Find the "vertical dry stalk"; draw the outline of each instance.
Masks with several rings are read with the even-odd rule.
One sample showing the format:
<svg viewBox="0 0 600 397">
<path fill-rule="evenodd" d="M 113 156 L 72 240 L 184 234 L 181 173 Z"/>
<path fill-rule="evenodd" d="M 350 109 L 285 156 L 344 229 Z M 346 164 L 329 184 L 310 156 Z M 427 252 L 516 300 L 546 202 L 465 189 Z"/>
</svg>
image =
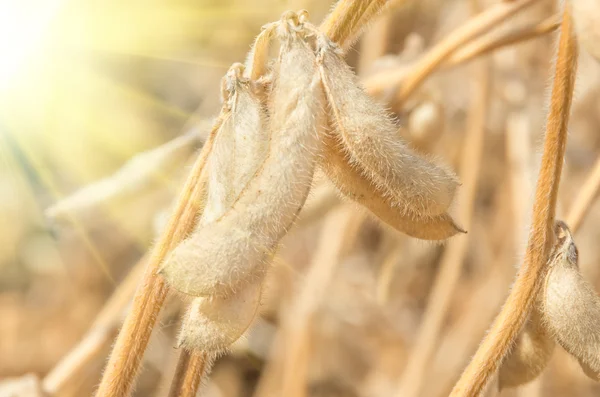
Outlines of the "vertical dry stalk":
<svg viewBox="0 0 600 397">
<path fill-rule="evenodd" d="M 44 377 L 42 385 L 45 392 L 51 395 L 59 395 L 85 372 L 109 346 L 119 327 L 125 310 L 133 295 L 136 287 L 147 264 L 147 258 L 143 257 L 133 267 L 129 273 L 113 293 L 82 340 Z"/>
<path fill-rule="evenodd" d="M 195 397 L 206 369 L 208 359 L 202 352 L 190 352 L 184 349 L 181 352 L 171 386 L 169 393 L 169 397 Z"/>
<path fill-rule="evenodd" d="M 600 157 L 596 162 L 594 169 L 589 175 L 573 203 L 566 219 L 566 221 L 574 235 L 581 225 L 585 216 L 593 203 L 595 198 L 597 195 L 600 188 Z"/>
<path fill-rule="evenodd" d="M 126 396 L 130 394 L 140 363 L 159 313 L 168 292 L 168 288 L 156 272 L 160 264 L 172 248 L 181 241 L 194 226 L 197 215 L 202 205 L 202 197 L 204 193 L 206 182 L 203 169 L 211 150 L 215 135 L 222 121 L 220 117 L 216 122 L 201 152 L 192 169 L 177 203 L 174 212 L 166 229 L 161 238 L 154 248 L 141 283 L 133 300 L 131 311 L 128 315 L 120 331 L 112 351 L 96 395 L 98 397 L 119 396 Z"/>
<path fill-rule="evenodd" d="M 506 33 L 499 37 L 491 37 L 485 36 L 476 40 L 456 51 L 450 57 L 444 64 L 445 67 L 455 66 L 466 62 L 470 60 L 487 54 L 498 49 L 512 45 L 550 33 L 557 29 L 560 25 L 560 18 L 557 16 L 552 16 L 538 23 L 520 27 Z"/>
<path fill-rule="evenodd" d="M 556 67 L 546 131 L 541 168 L 536 190 L 536 196 L 533 210 L 532 225 L 524 261 L 510 294 L 487 335 L 452 391 L 451 396 L 477 396 L 484 388 L 496 371 L 526 321 L 536 297 L 539 292 L 547 270 L 546 266 L 553 243 L 555 209 L 566 144 L 567 128 L 575 78 L 577 55 L 577 45 L 574 38 L 569 10 L 565 8 L 561 29 Z"/>
<path fill-rule="evenodd" d="M 325 297 L 327 289 L 333 277 L 343 255 L 354 243 L 361 225 L 365 217 L 362 212 L 357 213 L 351 204 L 346 204 L 329 215 L 322 229 L 320 243 L 309 270 L 303 282 L 303 287 L 290 312 L 283 330 L 286 339 L 283 366 L 282 386 L 280 395 L 288 397 L 306 397 L 306 381 L 310 351 L 310 335 L 314 314 Z"/>
<path fill-rule="evenodd" d="M 440 264 L 420 329 L 406 368 L 401 378 L 398 396 L 412 397 L 419 395 L 438 340 L 440 331 L 452 296 L 461 273 L 463 262 L 468 248 L 469 236 L 465 235 L 456 237 L 449 242 Z M 474 65 L 474 73 L 476 77 L 472 83 L 472 103 L 468 120 L 468 131 L 464 139 L 465 147 L 461 162 L 460 173 L 463 186 L 459 193 L 460 212 L 459 217 L 468 229 L 472 220 L 475 198 L 483 148 L 490 84 L 490 65 L 488 60 L 481 60 L 479 64 Z"/>
<path fill-rule="evenodd" d="M 451 55 L 463 45 L 478 36 L 490 30 L 521 10 L 535 3 L 536 0 L 518 0 L 508 3 L 501 3 L 479 14 L 451 33 L 425 54 L 408 72 L 395 70 L 391 72 L 383 72 L 368 79 L 364 83 L 365 88 L 370 95 L 379 95 L 391 85 L 401 82 L 401 86 L 396 99 L 400 103 L 419 87 L 424 80 L 432 73 Z"/>
</svg>

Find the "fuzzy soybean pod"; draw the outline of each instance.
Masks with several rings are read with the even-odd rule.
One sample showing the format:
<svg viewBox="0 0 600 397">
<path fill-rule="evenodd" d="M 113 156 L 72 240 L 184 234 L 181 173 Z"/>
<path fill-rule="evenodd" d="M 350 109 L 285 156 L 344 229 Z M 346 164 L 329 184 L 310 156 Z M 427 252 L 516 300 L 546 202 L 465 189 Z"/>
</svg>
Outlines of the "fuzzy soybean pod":
<svg viewBox="0 0 600 397">
<path fill-rule="evenodd" d="M 224 297 L 220 296 L 200 297 L 194 299 L 188 310 L 182 326 L 179 338 L 179 346 L 191 350 L 197 349 L 209 353 L 218 353 L 223 352 L 242 336 L 252 323 L 259 309 L 262 286 L 262 280 L 256 280 L 245 285 L 230 296 Z"/>
<path fill-rule="evenodd" d="M 586 375 L 595 380 L 600 380 L 600 299 L 594 289 L 581 275 L 578 264 L 578 252 L 569 229 L 563 222 L 557 222 L 557 237 L 560 248 L 555 253 L 557 260 L 553 261 L 548 273 L 543 293 L 543 308 L 545 322 L 559 344 L 579 361 Z"/>
<path fill-rule="evenodd" d="M 538 302 L 538 306 L 534 307 L 526 324 L 523 330 L 511 352 L 504 361 L 499 371 L 498 380 L 498 385 L 499 389 L 516 387 L 529 382 L 538 377 L 548 364 L 552 356 L 554 350 L 555 344 L 553 337 L 544 324 L 543 314 L 540 307 L 541 302 Z"/>
<path fill-rule="evenodd" d="M 243 76 L 245 67 L 238 63 L 231 67 L 224 78 L 222 90 L 225 108 L 229 113 L 223 122 L 215 140 L 207 166 L 207 170 L 209 177 L 207 203 L 199 224 L 200 229 L 216 220 L 229 210 L 239 195 L 245 188 L 267 156 L 269 139 L 266 129 L 265 114 L 260 101 L 253 91 L 252 82 Z M 183 322 L 179 338 L 179 345 L 191 350 L 196 349 L 206 352 L 217 353 L 226 349 L 240 337 L 251 324 L 259 307 L 260 299 L 261 279 L 254 283 L 250 284 L 226 297 L 200 297 L 193 300 Z"/>
<path fill-rule="evenodd" d="M 398 136 L 398 127 L 388 112 L 378 103 L 368 96 L 358 84 L 356 76 L 342 58 L 337 47 L 327 37 L 320 35 L 318 40 L 319 50 L 319 67 L 325 90 L 334 129 L 343 144 L 343 150 L 347 153 L 351 166 L 358 166 L 391 203 L 404 212 L 419 215 L 439 215 L 444 213 L 451 204 L 458 185 L 458 180 L 454 173 L 443 167 L 435 164 L 413 152 Z"/>
<path fill-rule="evenodd" d="M 317 130 L 320 123 L 323 100 L 320 78 L 316 69 L 314 52 L 304 40 L 304 32 L 297 18 L 285 16 L 277 29 L 276 34 L 281 41 L 280 54 L 274 72 L 275 77 L 269 99 L 271 143 L 268 157 L 253 179 L 230 210 L 217 220 L 201 228 L 191 237 L 177 247 L 166 261 L 161 271 L 173 288 L 190 295 L 199 296 L 215 295 L 224 296 L 229 295 L 242 285 L 261 277 L 276 246 L 295 220 L 307 197 L 320 147 Z"/>
<path fill-rule="evenodd" d="M 600 1 L 596 0 L 571 0 L 570 3 L 576 32 L 579 43 L 595 58 L 600 62 Z"/>
<path fill-rule="evenodd" d="M 211 154 L 207 164 L 207 169 L 209 177 L 207 203 L 199 224 L 199 228 L 214 221 L 223 215 L 233 204 L 260 167 L 268 154 L 270 140 L 266 124 L 266 114 L 258 97 L 253 90 L 252 82 L 243 76 L 244 66 L 237 62 L 229 70 L 223 80 L 224 105 L 228 111 L 228 115 L 224 120 L 215 140 Z"/>
<path fill-rule="evenodd" d="M 331 133 L 323 134 L 326 151 L 321 164 L 324 171 L 331 181 L 343 195 L 361 204 L 381 220 L 395 229 L 412 237 L 427 240 L 443 240 L 464 231 L 456 225 L 451 217 L 446 212 L 440 215 L 428 216 L 413 214 L 407 214 L 391 204 L 389 200 L 376 188 L 357 165 L 351 165 L 339 142 L 335 142 L 335 137 Z"/>
</svg>

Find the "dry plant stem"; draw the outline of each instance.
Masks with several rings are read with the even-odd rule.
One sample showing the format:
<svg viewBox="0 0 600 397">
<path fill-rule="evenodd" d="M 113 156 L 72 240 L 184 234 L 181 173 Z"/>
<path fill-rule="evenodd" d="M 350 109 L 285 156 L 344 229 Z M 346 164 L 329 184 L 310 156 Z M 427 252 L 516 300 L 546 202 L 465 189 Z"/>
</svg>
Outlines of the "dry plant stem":
<svg viewBox="0 0 600 397">
<path fill-rule="evenodd" d="M 556 67 L 545 137 L 541 167 L 537 184 L 530 236 L 524 262 L 518 273 L 516 280 L 509 296 L 487 335 L 452 391 L 451 396 L 475 396 L 479 395 L 496 371 L 524 324 L 540 289 L 547 270 L 546 266 L 553 243 L 555 209 L 566 144 L 567 129 L 576 71 L 577 47 L 573 33 L 571 20 L 568 9 L 564 10 Z"/>
<path fill-rule="evenodd" d="M 478 57 L 488 54 L 498 49 L 512 45 L 538 37 L 552 32 L 558 28 L 560 24 L 560 19 L 556 16 L 552 16 L 539 23 L 518 28 L 499 37 L 489 37 L 485 36 L 474 41 L 468 45 L 453 53 L 453 55 L 444 63 L 444 67 L 456 66 Z"/>
<path fill-rule="evenodd" d="M 223 121 L 219 118 L 216 122 L 187 180 L 168 225 L 161 238 L 154 248 L 140 286 L 136 292 L 133 302 L 131 311 L 128 315 L 118 336 L 112 351 L 96 395 L 98 397 L 106 397 L 111 396 L 120 397 L 129 395 L 144 352 L 146 348 L 153 328 L 168 291 L 166 284 L 156 273 L 157 268 L 171 249 L 184 238 L 187 233 L 193 229 L 200 208 L 206 182 L 203 171 L 207 158 L 210 153 L 216 132 Z"/>
<path fill-rule="evenodd" d="M 419 395 L 429 367 L 450 302 L 460 276 L 469 241 L 469 235 L 464 235 L 456 237 L 449 242 L 440 264 L 420 329 L 417 333 L 417 340 L 409 358 L 407 367 L 401 378 L 398 396 L 411 397 Z M 460 167 L 460 173 L 463 186 L 459 193 L 460 212 L 459 217 L 468 229 L 471 225 L 484 141 L 490 86 L 490 66 L 488 60 L 481 60 L 479 64 L 474 65 L 474 79 L 472 83 L 472 95 L 470 111 L 468 118 L 468 131 L 464 139 L 465 147 Z"/>
<path fill-rule="evenodd" d="M 341 48 L 346 49 L 352 44 L 350 38 L 355 36 L 362 26 L 366 25 L 372 17 L 376 15 L 386 2 L 388 0 L 340 0 L 336 5 L 334 9 L 327 17 L 320 27 L 320 30 L 324 32 L 332 41 L 338 44 Z"/>
<path fill-rule="evenodd" d="M 600 188 L 600 157 L 596 162 L 595 167 L 586 180 L 575 200 L 566 219 L 567 223 L 574 235 L 580 227 L 585 216 L 594 202 Z"/>
<path fill-rule="evenodd" d="M 75 381 L 79 379 L 86 370 L 98 360 L 100 355 L 108 348 L 120 325 L 125 310 L 129 304 L 145 268 L 147 264 L 147 259 L 144 255 L 133 267 L 127 276 L 118 286 L 104 306 L 87 333 L 79 343 L 44 377 L 42 385 L 45 392 L 51 395 L 61 395 L 62 391 Z"/>
<path fill-rule="evenodd" d="M 282 331 L 287 340 L 283 365 L 282 387 L 280 395 L 288 397 L 302 397 L 306 396 L 308 364 L 310 353 L 310 335 L 313 318 L 319 306 L 324 299 L 332 279 L 343 255 L 354 243 L 358 234 L 360 226 L 365 218 L 363 214 L 355 211 L 352 205 L 347 204 L 333 211 L 328 217 L 322 229 L 320 243 L 309 270 L 303 282 L 303 287 L 293 307 Z"/>
<path fill-rule="evenodd" d="M 364 82 L 365 88 L 370 95 L 379 95 L 392 84 L 402 82 L 402 86 L 398 92 L 397 101 L 402 102 L 432 73 L 455 51 L 463 45 L 496 26 L 526 7 L 532 5 L 537 0 L 518 0 L 510 3 L 500 3 L 474 17 L 437 44 L 418 61 L 410 70 L 408 74 L 404 71 L 385 72 L 371 77 Z"/>
<path fill-rule="evenodd" d="M 206 369 L 207 364 L 207 360 L 204 354 L 200 352 L 191 352 L 184 349 L 180 354 L 176 370 L 169 393 L 169 397 L 195 397 Z"/>
</svg>

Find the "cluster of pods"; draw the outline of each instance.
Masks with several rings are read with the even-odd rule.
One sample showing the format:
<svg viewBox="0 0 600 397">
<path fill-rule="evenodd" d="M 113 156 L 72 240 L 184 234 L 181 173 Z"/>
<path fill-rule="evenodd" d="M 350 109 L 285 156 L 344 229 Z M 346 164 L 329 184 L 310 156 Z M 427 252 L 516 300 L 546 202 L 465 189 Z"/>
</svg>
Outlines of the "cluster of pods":
<svg viewBox="0 0 600 397">
<path fill-rule="evenodd" d="M 307 12 L 287 12 L 276 22 L 266 25 L 256 40 L 245 64 L 233 64 L 222 81 L 223 108 L 213 130 L 211 151 L 204 171 L 208 182 L 204 209 L 193 232 L 170 254 L 159 271 L 173 289 L 194 297 L 184 321 L 180 335 L 180 346 L 210 353 L 222 352 L 242 335 L 252 322 L 259 308 L 264 278 L 279 242 L 291 228 L 309 194 L 315 170 L 319 167 L 344 197 L 359 203 L 382 221 L 399 231 L 419 239 L 442 240 L 462 231 L 447 213 L 460 182 L 451 170 L 415 153 L 399 138 L 398 125 L 384 107 L 369 97 L 358 84 L 356 75 L 345 62 L 340 48 L 307 20 Z M 273 60 L 269 58 L 271 42 L 278 42 L 278 54 Z"/>
</svg>

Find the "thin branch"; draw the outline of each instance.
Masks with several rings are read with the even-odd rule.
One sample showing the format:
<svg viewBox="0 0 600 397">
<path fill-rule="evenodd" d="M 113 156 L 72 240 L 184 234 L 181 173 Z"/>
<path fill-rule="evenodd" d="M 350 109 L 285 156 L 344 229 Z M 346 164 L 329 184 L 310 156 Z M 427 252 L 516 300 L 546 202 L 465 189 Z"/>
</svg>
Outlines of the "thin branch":
<svg viewBox="0 0 600 397">
<path fill-rule="evenodd" d="M 395 101 L 402 104 L 442 62 L 455 50 L 473 38 L 486 32 L 527 6 L 531 5 L 537 0 L 524 0 L 507 3 L 501 3 L 492 8 L 488 11 L 480 14 L 470 23 L 455 31 L 424 56 L 409 72 L 398 91 Z"/>
<path fill-rule="evenodd" d="M 409 358 L 408 365 L 402 376 L 397 396 L 412 397 L 419 395 L 426 377 L 429 366 L 438 342 L 440 332 L 460 276 L 469 244 L 469 235 L 462 235 L 454 238 L 449 242 L 442 259 L 429 298 L 428 303 L 420 329 L 417 333 L 417 340 Z M 488 60 L 481 60 L 479 64 L 474 65 L 474 80 L 472 84 L 473 92 L 468 120 L 468 129 L 464 140 L 465 144 L 459 173 L 463 182 L 463 186 L 459 193 L 460 213 L 458 217 L 467 229 L 471 226 L 482 156 L 490 88 L 490 65 Z"/>
<path fill-rule="evenodd" d="M 493 37 L 485 36 L 475 40 L 468 45 L 453 53 L 453 55 L 444 63 L 443 67 L 449 67 L 464 63 L 502 48 L 545 35 L 554 31 L 560 26 L 560 18 L 557 16 L 552 16 L 540 22 L 520 27 L 514 30 L 507 32 L 499 37 Z"/>
<path fill-rule="evenodd" d="M 524 262 L 518 273 L 513 288 L 502 309 L 480 346 L 451 393 L 451 397 L 464 396 L 478 396 L 495 373 L 519 333 L 529 314 L 536 296 L 539 291 L 546 272 L 546 265 L 554 239 L 553 229 L 560 177 L 562 169 L 567 137 L 567 128 L 575 79 L 577 55 L 577 46 L 573 32 L 569 9 L 565 8 L 561 29 L 556 67 L 545 137 L 543 157 L 536 190 L 536 196 L 533 211 L 532 226 Z"/>
<path fill-rule="evenodd" d="M 451 33 L 427 52 L 408 72 L 401 70 L 383 73 L 373 76 L 364 82 L 365 89 L 372 95 L 379 95 L 391 85 L 402 83 L 396 101 L 402 102 L 420 86 L 424 80 L 440 66 L 451 55 L 465 44 L 477 37 L 489 31 L 523 9 L 534 4 L 538 0 L 517 0 L 509 3 L 500 3 L 479 14 Z"/>
</svg>

